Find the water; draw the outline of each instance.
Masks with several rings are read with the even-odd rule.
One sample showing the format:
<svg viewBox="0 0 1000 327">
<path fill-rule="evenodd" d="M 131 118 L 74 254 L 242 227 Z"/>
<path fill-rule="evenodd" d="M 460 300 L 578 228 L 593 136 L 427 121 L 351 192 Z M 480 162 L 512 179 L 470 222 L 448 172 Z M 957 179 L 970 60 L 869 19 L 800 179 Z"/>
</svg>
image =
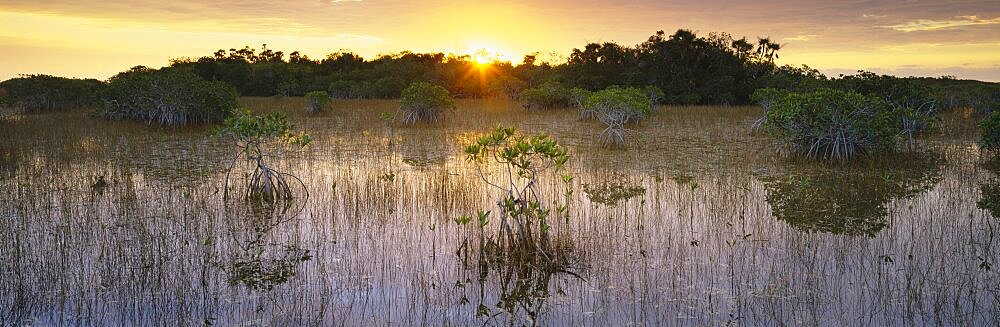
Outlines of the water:
<svg viewBox="0 0 1000 327">
<path fill-rule="evenodd" d="M 760 110 L 748 107 L 668 107 L 634 130 L 632 146 L 619 151 L 594 146 L 600 128 L 595 122 L 579 121 L 571 111 L 520 112 L 512 102 L 465 100 L 439 124 L 410 127 L 386 124 L 377 115 L 396 106 L 392 101 L 338 101 L 332 113 L 306 116 L 302 99 L 242 99 L 254 111 L 291 111 L 291 120 L 315 139 L 304 151 L 285 151 L 273 166 L 301 178 L 310 196 L 283 214 L 224 200 L 220 189 L 234 149 L 230 144 L 207 136 L 208 128 L 161 129 L 135 123 L 95 120 L 80 112 L 20 116 L 0 125 L 0 319 L 8 324 L 73 325 L 698 325 L 992 325 L 1000 323 L 1000 279 L 995 235 L 999 220 L 975 204 L 983 197 L 996 198 L 999 171 L 983 161 L 975 144 L 975 119 L 961 112 L 946 114 L 939 130 L 918 143 L 912 153 L 879 157 L 850 165 L 822 165 L 778 156 L 772 140 L 747 129 Z M 563 272 L 479 263 L 463 244 L 476 238 L 475 227 L 456 225 L 454 217 L 495 208 L 496 193 L 479 180 L 461 148 L 498 123 L 512 124 L 529 133 L 546 132 L 570 148 L 567 172 L 574 176 L 569 220 L 554 222 L 555 237 L 574 260 Z M 553 174 L 542 185 L 543 193 L 556 197 L 564 192 Z"/>
</svg>

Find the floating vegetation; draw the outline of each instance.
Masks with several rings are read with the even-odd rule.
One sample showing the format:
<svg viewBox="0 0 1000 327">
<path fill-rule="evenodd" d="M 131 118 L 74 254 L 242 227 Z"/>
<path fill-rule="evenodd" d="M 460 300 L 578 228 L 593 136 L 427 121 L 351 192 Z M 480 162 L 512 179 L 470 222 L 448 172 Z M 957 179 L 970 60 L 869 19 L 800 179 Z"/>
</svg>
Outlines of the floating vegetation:
<svg viewBox="0 0 1000 327">
<path fill-rule="evenodd" d="M 249 256 L 235 259 L 229 267 L 230 276 L 228 278 L 229 285 L 237 285 L 241 284 L 252 290 L 271 291 L 274 287 L 286 282 L 296 275 L 297 267 L 302 263 L 313 259 L 309 251 L 293 246 L 287 246 L 272 257 L 265 257 L 265 253 L 260 244 L 252 244 L 253 248 L 244 249 Z"/>
<path fill-rule="evenodd" d="M 631 199 L 645 195 L 646 190 L 643 186 L 631 185 L 623 181 L 603 181 L 596 184 L 583 184 L 584 191 L 588 198 L 593 202 L 602 204 L 608 206 L 616 206 L 622 201 L 626 202 Z"/>
</svg>

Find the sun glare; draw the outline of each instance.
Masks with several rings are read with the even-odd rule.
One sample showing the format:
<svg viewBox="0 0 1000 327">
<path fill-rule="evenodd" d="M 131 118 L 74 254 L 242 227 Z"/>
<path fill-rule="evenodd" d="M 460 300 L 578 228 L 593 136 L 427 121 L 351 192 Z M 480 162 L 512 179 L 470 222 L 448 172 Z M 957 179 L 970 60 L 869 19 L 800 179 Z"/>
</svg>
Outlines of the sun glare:
<svg viewBox="0 0 1000 327">
<path fill-rule="evenodd" d="M 492 47 L 481 46 L 467 53 L 471 58 L 472 61 L 480 65 L 488 65 L 494 62 L 504 60 L 504 54 Z"/>
</svg>

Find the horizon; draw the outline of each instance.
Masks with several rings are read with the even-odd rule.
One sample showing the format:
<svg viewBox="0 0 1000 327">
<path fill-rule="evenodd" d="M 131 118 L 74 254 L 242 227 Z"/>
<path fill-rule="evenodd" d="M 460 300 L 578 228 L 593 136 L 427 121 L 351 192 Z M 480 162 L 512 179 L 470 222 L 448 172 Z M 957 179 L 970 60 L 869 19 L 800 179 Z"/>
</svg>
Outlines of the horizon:
<svg viewBox="0 0 1000 327">
<path fill-rule="evenodd" d="M 560 1 L 543 4 L 516 2 L 502 5 L 470 2 L 456 4 L 438 0 L 421 5 L 394 1 L 337 0 L 300 2 L 278 5 L 260 2 L 202 4 L 191 0 L 164 4 L 146 0 L 113 3 L 59 1 L 36 3 L 0 1 L 0 45 L 9 50 L 0 61 L 0 81 L 24 74 L 44 74 L 68 77 L 106 79 L 133 66 L 163 67 L 172 59 L 207 57 L 217 50 L 248 46 L 259 49 L 262 44 L 287 54 L 297 50 L 315 60 L 338 51 L 351 51 L 369 60 L 379 55 L 411 51 L 417 53 L 474 54 L 482 48 L 502 60 L 517 64 L 525 54 L 541 52 L 543 61 L 558 63 L 573 50 L 592 42 L 613 42 L 627 46 L 639 44 L 660 29 L 670 34 L 679 29 L 689 29 L 703 36 L 713 32 L 748 38 L 769 37 L 783 46 L 776 64 L 813 67 L 831 77 L 863 70 L 899 76 L 951 77 L 1000 82 L 1000 32 L 1000 11 L 987 3 L 960 1 L 946 3 L 913 1 L 903 4 L 868 2 L 839 3 L 807 2 L 781 2 L 765 5 L 740 2 L 727 4 L 716 1 L 688 4 L 639 1 L 619 5 L 588 1 Z"/>
</svg>

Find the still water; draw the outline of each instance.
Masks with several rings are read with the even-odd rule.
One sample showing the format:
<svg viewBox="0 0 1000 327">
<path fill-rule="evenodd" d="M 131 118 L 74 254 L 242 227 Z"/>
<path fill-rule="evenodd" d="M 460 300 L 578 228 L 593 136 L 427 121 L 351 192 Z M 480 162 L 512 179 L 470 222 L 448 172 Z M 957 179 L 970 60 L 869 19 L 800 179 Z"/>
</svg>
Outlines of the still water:
<svg viewBox="0 0 1000 327">
<path fill-rule="evenodd" d="M 266 211 L 222 198 L 225 173 L 236 150 L 232 144 L 208 136 L 209 127 L 165 129 L 134 123 L 97 120 L 81 112 L 23 115 L 0 123 L 0 319 L 7 325 L 573 325 L 1000 325 L 1000 266 L 996 236 L 999 220 L 976 203 L 1000 203 L 1000 168 L 979 158 L 974 117 L 960 112 L 946 114 L 939 129 L 912 146 L 914 150 L 846 164 L 821 164 L 782 157 L 771 140 L 748 129 L 760 110 L 749 107 L 667 107 L 633 130 L 631 144 L 623 150 L 597 147 L 598 124 L 577 119 L 572 111 L 522 112 L 514 102 L 465 100 L 440 123 L 411 127 L 381 121 L 378 114 L 395 109 L 392 101 L 341 101 L 328 113 L 306 116 L 302 99 L 246 99 L 241 102 L 257 112 L 286 111 L 299 130 L 309 133 L 315 141 L 302 150 L 279 152 L 272 165 L 301 179 L 304 195 L 288 210 Z M 528 133 L 546 132 L 571 150 L 566 172 L 573 176 L 568 219 L 553 224 L 573 260 L 563 272 L 477 264 L 462 247 L 476 231 L 453 221 L 460 215 L 496 209 L 497 193 L 483 183 L 462 153 L 462 147 L 497 124 L 513 125 Z M 554 197 L 564 193 L 556 175 L 540 189 Z"/>
</svg>

